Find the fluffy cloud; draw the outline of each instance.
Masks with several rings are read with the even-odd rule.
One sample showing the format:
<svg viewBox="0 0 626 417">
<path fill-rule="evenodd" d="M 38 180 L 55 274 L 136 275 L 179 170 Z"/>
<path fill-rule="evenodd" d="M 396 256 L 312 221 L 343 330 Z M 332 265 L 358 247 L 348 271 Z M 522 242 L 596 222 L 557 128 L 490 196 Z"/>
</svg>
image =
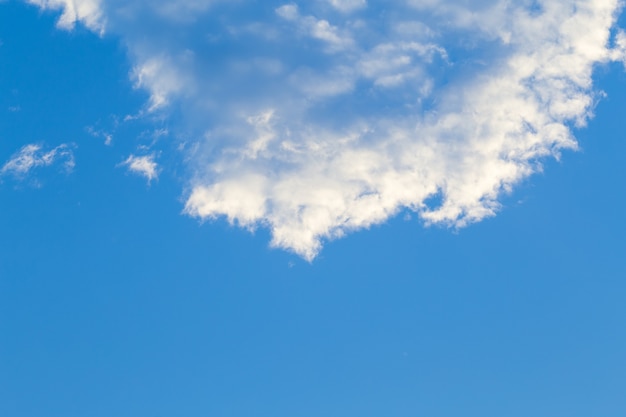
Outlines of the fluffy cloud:
<svg viewBox="0 0 626 417">
<path fill-rule="evenodd" d="M 24 178 L 36 168 L 51 166 L 55 164 L 60 164 L 66 172 L 70 172 L 74 169 L 75 165 L 74 157 L 71 145 L 65 144 L 60 145 L 55 148 L 46 151 L 40 144 L 30 144 L 23 147 L 16 153 L 4 164 L 0 170 L 0 177 L 5 176 L 12 176 L 19 179 Z"/>
<path fill-rule="evenodd" d="M 137 155 L 131 155 L 120 165 L 126 166 L 129 171 L 136 174 L 140 175 L 146 178 L 149 184 L 153 180 L 158 178 L 158 164 L 154 161 L 155 157 L 152 153 L 151 155 L 135 156 Z"/>
<path fill-rule="evenodd" d="M 541 168 L 541 160 L 577 146 L 572 129 L 586 125 L 598 96 L 591 83 L 595 66 L 623 58 L 624 35 L 611 36 L 620 7 L 619 0 L 553 0 L 512 2 L 504 0 L 400 0 L 396 1 L 324 0 L 313 2 L 192 1 L 88 0 L 36 2 L 48 6 L 66 5 L 60 22 L 80 20 L 93 29 L 103 22 L 127 44 L 137 86 L 150 92 L 146 112 L 182 111 L 185 120 L 179 128 L 198 137 L 185 159 L 189 169 L 189 192 L 185 212 L 202 219 L 223 217 L 246 228 L 270 227 L 273 246 L 290 250 L 313 260 L 324 241 L 381 222 L 403 209 L 415 210 L 426 223 L 460 227 L 494 215 L 499 208 L 498 197 Z"/>
<path fill-rule="evenodd" d="M 100 0 L 26 0 L 28 3 L 36 5 L 44 9 L 62 10 L 62 13 L 57 23 L 58 27 L 64 29 L 71 29 L 75 27 L 76 22 L 81 22 L 87 27 L 95 31 L 102 33 L 104 29 L 105 24 L 100 5 Z"/>
</svg>

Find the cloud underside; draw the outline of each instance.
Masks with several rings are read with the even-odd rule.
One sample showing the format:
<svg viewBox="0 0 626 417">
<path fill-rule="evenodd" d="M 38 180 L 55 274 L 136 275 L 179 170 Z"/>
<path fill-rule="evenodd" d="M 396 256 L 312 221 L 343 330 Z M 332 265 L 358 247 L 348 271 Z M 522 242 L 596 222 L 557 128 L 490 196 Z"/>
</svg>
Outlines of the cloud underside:
<svg viewBox="0 0 626 417">
<path fill-rule="evenodd" d="M 30 1 L 35 3 L 63 8 L 62 26 L 70 26 L 65 19 L 83 20 L 88 27 L 115 33 L 128 45 L 134 83 L 151 94 L 145 111 L 166 113 L 179 108 L 186 116 L 180 131 L 193 132 L 198 139 L 185 157 L 189 171 L 189 192 L 185 212 L 203 219 L 223 217 L 245 228 L 268 227 L 272 233 L 272 246 L 288 249 L 310 260 L 319 253 L 323 241 L 383 222 L 403 209 L 414 210 L 426 223 L 461 227 L 493 215 L 499 210 L 498 199 L 522 180 L 541 169 L 541 160 L 577 146 L 571 129 L 586 125 L 598 96 L 591 82 L 596 65 L 623 59 L 624 36 L 613 28 L 621 5 L 618 0 L 466 1 L 459 0 L 397 1 L 333 0 L 278 2 L 176 0 L 168 1 Z"/>
</svg>

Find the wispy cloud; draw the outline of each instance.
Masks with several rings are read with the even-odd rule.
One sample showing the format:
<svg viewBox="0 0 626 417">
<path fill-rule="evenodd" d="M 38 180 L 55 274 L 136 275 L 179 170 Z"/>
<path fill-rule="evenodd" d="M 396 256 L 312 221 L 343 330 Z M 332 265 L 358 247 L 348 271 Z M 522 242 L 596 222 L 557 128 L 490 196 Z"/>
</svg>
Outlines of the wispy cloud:
<svg viewBox="0 0 626 417">
<path fill-rule="evenodd" d="M 415 211 L 425 223 L 461 227 L 493 215 L 500 209 L 499 198 L 522 180 L 540 170 L 543 159 L 577 147 L 573 129 L 587 124 L 599 96 L 593 86 L 593 70 L 599 65 L 624 58 L 625 38 L 613 29 L 622 3 L 618 0 L 577 0 L 511 1 L 420 0 L 376 1 L 346 0 L 239 2 L 199 0 L 144 1 L 140 0 L 64 1 L 38 2 L 47 7 L 66 5 L 63 13 L 97 30 L 96 22 L 103 22 L 128 45 L 136 85 L 151 94 L 145 112 L 183 111 L 185 123 L 170 128 L 186 132 L 186 142 L 195 142 L 184 156 L 190 176 L 186 213 L 203 219 L 223 217 L 248 229 L 263 225 L 272 229 L 272 245 L 293 251 L 308 259 L 315 258 L 323 242 L 386 220 L 404 208 Z M 150 180 L 158 175 L 155 161 L 149 157 L 130 157 L 124 164 Z M 238 13 L 246 7 L 255 12 Z"/>
<path fill-rule="evenodd" d="M 350 48 L 354 44 L 352 39 L 347 31 L 342 31 L 337 27 L 329 23 L 328 20 L 316 18 L 315 16 L 305 16 L 301 15 L 298 6 L 292 3 L 280 6 L 276 9 L 276 13 L 284 19 L 293 23 L 298 30 L 302 31 L 305 35 L 323 42 L 327 45 L 329 51 L 336 52 Z"/>
<path fill-rule="evenodd" d="M 130 155 L 121 165 L 125 166 L 131 173 L 137 174 L 146 178 L 150 184 L 152 180 L 158 179 L 159 170 L 158 169 L 158 165 L 155 161 L 155 154 L 138 156 L 134 155 Z"/>
<path fill-rule="evenodd" d="M 22 179 L 27 178 L 30 173 L 38 168 L 47 167 L 54 165 L 60 165 L 65 172 L 72 172 L 75 166 L 74 154 L 72 149 L 74 145 L 62 144 L 50 150 L 45 150 L 43 146 L 39 144 L 29 144 L 22 148 L 16 153 L 4 164 L 0 170 L 0 176 L 11 176 L 17 179 Z"/>
<path fill-rule="evenodd" d="M 103 139 L 103 143 L 107 146 L 111 146 L 113 142 L 113 134 L 107 131 L 101 130 L 99 130 L 92 126 L 89 126 L 85 128 L 85 129 L 88 134 L 96 138 L 98 138 Z"/>
<path fill-rule="evenodd" d="M 331 5 L 340 11 L 346 13 L 353 12 L 353 11 L 365 8 L 367 5 L 367 0 L 327 0 Z"/>
</svg>

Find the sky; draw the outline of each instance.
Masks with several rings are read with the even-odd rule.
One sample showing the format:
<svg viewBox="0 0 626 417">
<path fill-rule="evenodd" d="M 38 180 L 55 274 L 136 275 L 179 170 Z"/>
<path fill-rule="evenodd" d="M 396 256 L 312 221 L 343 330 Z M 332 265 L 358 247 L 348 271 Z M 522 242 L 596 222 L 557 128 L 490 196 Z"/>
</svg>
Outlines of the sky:
<svg viewBox="0 0 626 417">
<path fill-rule="evenodd" d="M 626 148 L 623 111 L 626 107 L 626 20 L 618 0 L 473 1 L 453 0 L 267 0 L 3 0 L 0 9 L 0 415 L 15 417 L 250 417 L 473 417 L 622 417 L 626 411 L 626 238 Z"/>
</svg>

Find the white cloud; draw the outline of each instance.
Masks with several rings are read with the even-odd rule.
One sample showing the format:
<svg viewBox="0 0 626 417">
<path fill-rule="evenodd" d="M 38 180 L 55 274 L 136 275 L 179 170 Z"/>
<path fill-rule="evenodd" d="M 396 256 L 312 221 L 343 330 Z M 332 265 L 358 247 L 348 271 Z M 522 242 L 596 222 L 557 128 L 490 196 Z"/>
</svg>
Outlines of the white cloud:
<svg viewBox="0 0 626 417">
<path fill-rule="evenodd" d="M 29 144 L 22 148 L 16 153 L 4 164 L 0 170 L 0 176 L 12 176 L 19 179 L 24 178 L 36 168 L 45 167 L 60 163 L 66 172 L 71 172 L 75 166 L 75 162 L 72 149 L 72 145 L 64 144 L 57 146 L 57 147 L 47 151 L 39 144 Z"/>
<path fill-rule="evenodd" d="M 80 22 L 90 29 L 103 34 L 105 26 L 100 0 L 26 0 L 28 3 L 36 5 L 44 9 L 59 10 L 63 11 L 57 23 L 58 27 L 64 29 L 71 29 L 75 27 L 76 22 Z"/>
<path fill-rule="evenodd" d="M 120 165 L 126 166 L 129 171 L 136 174 L 140 175 L 146 178 L 149 184 L 153 180 L 158 179 L 159 170 L 158 169 L 158 165 L 155 161 L 155 154 L 147 155 L 139 156 L 131 155 Z"/>
<path fill-rule="evenodd" d="M 352 12 L 359 9 L 365 8 L 367 5 L 367 0 L 328 0 L 329 3 L 338 10 L 345 13 Z"/>
<path fill-rule="evenodd" d="M 521 181 L 541 169 L 541 160 L 577 146 L 572 129 L 586 125 L 598 96 L 592 85 L 595 66 L 624 58 L 626 38 L 620 31 L 614 40 L 610 38 L 621 6 L 620 0 L 553 0 L 512 2 L 505 0 L 405 0 L 378 2 L 328 0 L 324 2 L 257 2 L 177 1 L 103 0 L 100 6 L 111 30 L 126 43 L 135 69 L 132 75 L 137 86 L 150 92 L 149 111 L 165 111 L 170 105 L 185 115 L 180 131 L 195 132 L 198 139 L 185 156 L 190 175 L 186 213 L 203 219 L 223 217 L 246 228 L 270 227 L 273 246 L 289 249 L 311 260 L 325 241 L 382 222 L 405 208 L 415 211 L 427 223 L 461 227 L 493 215 L 500 209 L 499 198 Z M 150 157 L 134 169 L 150 179 L 157 176 L 156 164 Z M 255 13 L 237 13 L 249 7 Z M 135 159 L 125 161 L 129 169 Z M 436 207 L 427 202 L 441 201 Z"/>
<path fill-rule="evenodd" d="M 353 45 L 353 41 L 350 36 L 340 31 L 337 27 L 332 25 L 326 19 L 319 19 L 313 16 L 304 16 L 300 15 L 298 6 L 292 3 L 280 6 L 276 9 L 276 13 L 281 17 L 286 20 L 294 23 L 299 30 L 303 31 L 306 35 L 323 42 L 327 44 L 329 51 L 336 52 L 349 48 Z"/>
<path fill-rule="evenodd" d="M 135 80 L 135 86 L 138 88 L 145 88 L 151 92 L 148 110 L 150 112 L 161 109 L 169 104 L 169 99 L 190 87 L 186 85 L 187 81 L 180 70 L 176 66 L 172 64 L 170 57 L 159 56 L 155 56 L 144 59 L 138 58 L 140 63 L 134 67 L 131 77 Z M 178 62 L 183 61 L 180 57 Z"/>
</svg>

